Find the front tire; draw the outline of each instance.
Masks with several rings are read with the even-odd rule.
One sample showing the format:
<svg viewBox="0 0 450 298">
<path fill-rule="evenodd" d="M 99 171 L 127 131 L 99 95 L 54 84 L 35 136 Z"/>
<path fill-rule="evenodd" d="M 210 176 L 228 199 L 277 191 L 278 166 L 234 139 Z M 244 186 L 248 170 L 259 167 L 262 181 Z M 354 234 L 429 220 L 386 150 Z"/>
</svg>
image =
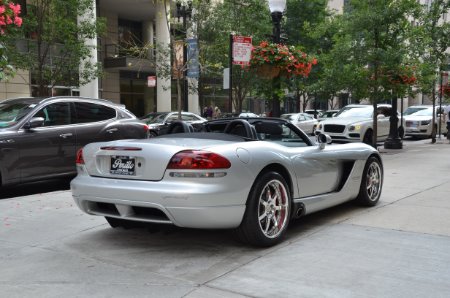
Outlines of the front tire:
<svg viewBox="0 0 450 298">
<path fill-rule="evenodd" d="M 383 171 L 381 163 L 378 159 L 372 156 L 367 161 L 363 173 L 358 197 L 356 198 L 356 202 L 361 205 L 366 206 L 375 206 L 378 202 L 381 194 L 383 182 Z"/>
<path fill-rule="evenodd" d="M 405 136 L 405 132 L 403 126 L 401 126 L 398 128 L 398 132 L 400 139 L 404 139 Z"/>
<path fill-rule="evenodd" d="M 291 206 L 291 198 L 288 186 L 284 178 L 276 172 L 271 171 L 262 174 L 258 178 L 253 186 L 247 201 L 246 209 L 242 223 L 236 230 L 236 234 L 240 240 L 255 246 L 266 247 L 279 243 L 285 234 L 289 222 Z"/>
<path fill-rule="evenodd" d="M 373 134 L 373 132 L 370 128 L 369 131 L 368 129 L 364 135 L 363 139 L 363 143 L 367 144 L 368 145 L 372 145 L 373 137 L 372 138 Z"/>
</svg>

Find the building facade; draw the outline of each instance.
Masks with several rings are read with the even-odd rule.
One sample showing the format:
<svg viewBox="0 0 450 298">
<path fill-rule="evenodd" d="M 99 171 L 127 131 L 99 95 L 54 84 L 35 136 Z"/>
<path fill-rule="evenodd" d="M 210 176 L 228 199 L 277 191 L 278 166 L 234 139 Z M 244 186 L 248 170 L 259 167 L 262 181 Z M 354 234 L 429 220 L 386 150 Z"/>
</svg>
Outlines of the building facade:
<svg viewBox="0 0 450 298">
<path fill-rule="evenodd" d="M 131 2 L 120 0 L 91 0 L 97 16 L 105 19 L 107 26 L 107 35 L 85 42 L 94 47 L 91 63 L 102 62 L 104 75 L 83 86 L 55 86 L 52 90 L 53 95 L 78 95 L 87 97 L 102 98 L 126 105 L 128 109 L 139 116 L 155 111 L 167 111 L 176 110 L 176 93 L 173 89 L 171 79 L 158 76 L 156 63 L 165 63 L 170 65 L 170 55 L 156 59 L 154 50 L 149 49 L 146 57 L 133 55 L 127 49 L 134 46 L 147 46 L 157 44 L 168 46 L 170 42 L 169 27 L 167 16 L 174 8 L 174 1 L 163 1 L 135 0 Z M 33 96 L 34 81 L 32 72 L 24 70 L 18 70 L 17 74 L 8 81 L 0 83 L 0 99 L 28 96 Z M 185 103 L 182 109 L 198 113 L 198 96 L 192 93 L 188 95 L 187 108 Z M 156 86 L 149 85 L 156 77 Z M 27 1 L 19 1 L 24 8 Z"/>
</svg>

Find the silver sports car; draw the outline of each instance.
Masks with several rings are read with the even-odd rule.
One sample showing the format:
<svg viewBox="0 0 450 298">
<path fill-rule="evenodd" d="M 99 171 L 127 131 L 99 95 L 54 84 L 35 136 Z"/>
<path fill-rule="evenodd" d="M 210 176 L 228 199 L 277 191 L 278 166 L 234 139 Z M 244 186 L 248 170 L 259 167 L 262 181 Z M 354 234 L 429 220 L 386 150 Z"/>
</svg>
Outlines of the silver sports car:
<svg viewBox="0 0 450 298">
<path fill-rule="evenodd" d="M 71 182 L 72 195 L 80 209 L 89 214 L 104 216 L 112 227 L 128 227 L 136 222 L 171 224 L 182 227 L 215 229 L 219 228 L 234 229 L 241 240 L 256 246 L 269 246 L 278 243 L 285 233 L 290 220 L 295 218 L 351 200 L 366 206 L 374 206 L 378 201 L 382 190 L 383 168 L 380 155 L 374 148 L 362 143 L 330 145 L 330 136 L 319 134 L 317 144 L 294 125 L 282 119 L 266 118 L 248 118 L 244 119 L 222 119 L 205 122 L 202 132 L 193 132 L 187 123 L 175 122 L 171 124 L 170 134 L 143 140 L 122 140 L 88 144 L 78 152 L 77 161 L 78 176 Z"/>
</svg>

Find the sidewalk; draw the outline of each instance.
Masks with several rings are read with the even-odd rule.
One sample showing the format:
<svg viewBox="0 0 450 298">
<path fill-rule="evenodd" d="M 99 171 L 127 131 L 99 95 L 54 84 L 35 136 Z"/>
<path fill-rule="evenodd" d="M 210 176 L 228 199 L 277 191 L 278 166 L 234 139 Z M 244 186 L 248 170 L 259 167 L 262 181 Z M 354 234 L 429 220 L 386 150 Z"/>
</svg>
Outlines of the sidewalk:
<svg viewBox="0 0 450 298">
<path fill-rule="evenodd" d="M 441 137 L 437 136 L 436 138 L 436 142 L 433 144 L 431 138 L 424 139 L 420 140 L 408 141 L 410 140 L 403 140 L 402 142 L 403 148 L 401 149 L 388 149 L 384 148 L 384 144 L 382 143 L 378 144 L 377 149 L 380 153 L 392 154 L 401 153 L 406 151 L 411 148 L 416 148 L 421 145 L 448 145 L 450 146 L 450 142 L 446 137 L 446 136 L 441 135 Z"/>
</svg>

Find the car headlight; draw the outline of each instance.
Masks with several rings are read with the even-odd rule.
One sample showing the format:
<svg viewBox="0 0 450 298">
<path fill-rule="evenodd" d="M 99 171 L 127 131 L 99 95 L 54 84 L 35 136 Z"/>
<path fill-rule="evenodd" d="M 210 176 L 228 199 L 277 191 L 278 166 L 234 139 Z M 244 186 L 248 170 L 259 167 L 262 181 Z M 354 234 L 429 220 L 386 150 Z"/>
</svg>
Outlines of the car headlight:
<svg viewBox="0 0 450 298">
<path fill-rule="evenodd" d="M 361 129 L 361 125 L 357 124 L 358 125 L 352 125 L 349 127 L 349 131 L 359 131 Z"/>
<path fill-rule="evenodd" d="M 423 120 L 425 121 L 421 121 L 421 125 L 429 125 L 431 121 L 432 120 Z"/>
<path fill-rule="evenodd" d="M 322 130 L 322 124 L 320 123 L 316 125 L 316 126 L 318 130 Z"/>
</svg>

